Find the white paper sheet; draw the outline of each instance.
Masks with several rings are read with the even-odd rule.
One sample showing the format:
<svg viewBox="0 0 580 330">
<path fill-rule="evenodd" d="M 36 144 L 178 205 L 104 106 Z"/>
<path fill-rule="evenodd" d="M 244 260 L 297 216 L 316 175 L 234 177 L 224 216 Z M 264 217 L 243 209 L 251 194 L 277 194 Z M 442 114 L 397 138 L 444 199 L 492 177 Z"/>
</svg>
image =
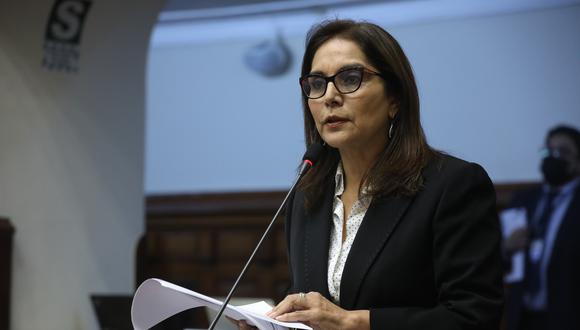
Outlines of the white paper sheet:
<svg viewBox="0 0 580 330">
<path fill-rule="evenodd" d="M 249 312 L 257 314 L 264 315 L 271 310 L 272 310 L 273 306 L 264 301 L 261 301 L 257 302 L 238 306 L 238 308 L 242 309 Z"/>
<path fill-rule="evenodd" d="M 502 233 L 504 240 L 516 230 L 518 229 L 527 227 L 527 223 L 526 218 L 527 216 L 525 208 L 511 208 L 501 212 L 500 217 Z M 522 281 L 524 276 L 525 256 L 523 251 L 517 252 L 512 255 L 511 265 L 512 265 L 510 273 L 506 274 L 503 280 L 507 283 L 512 283 Z"/>
<path fill-rule="evenodd" d="M 148 279 L 141 284 L 134 295 L 131 311 L 131 318 L 135 330 L 146 330 L 171 316 L 188 309 L 204 306 L 214 310 L 219 310 L 223 302 L 159 279 Z M 291 328 L 311 330 L 311 328 L 301 323 L 295 323 L 281 322 L 263 315 L 273 307 L 264 302 L 261 302 L 237 307 L 228 304 L 224 311 L 224 315 L 237 320 L 245 319 L 249 324 L 256 326 L 259 330 L 285 330 Z"/>
</svg>

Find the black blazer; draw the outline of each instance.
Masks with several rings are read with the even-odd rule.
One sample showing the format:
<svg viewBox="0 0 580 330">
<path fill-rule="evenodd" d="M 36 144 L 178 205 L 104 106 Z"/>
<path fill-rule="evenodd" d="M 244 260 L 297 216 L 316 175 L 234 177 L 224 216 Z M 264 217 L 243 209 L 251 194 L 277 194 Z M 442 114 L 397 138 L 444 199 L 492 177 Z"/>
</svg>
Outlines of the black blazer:
<svg viewBox="0 0 580 330">
<path fill-rule="evenodd" d="M 555 239 L 547 270 L 547 290 L 548 294 L 546 315 L 549 329 L 580 330 L 580 185 L 578 185 L 562 221 Z M 508 329 L 518 330 L 523 302 L 522 298 L 524 291 L 523 282 L 511 284 L 508 294 L 506 317 Z M 515 197 L 510 207 L 525 207 L 528 215 L 535 214 L 535 210 L 542 196 L 542 189 L 540 187 L 522 192 Z"/>
<path fill-rule="evenodd" d="M 439 329 L 443 330 L 464 329 L 499 329 L 503 297 L 499 222 L 497 218 L 494 188 L 485 171 L 478 165 L 447 156 L 438 156 L 423 170 L 424 188 L 413 197 L 392 197 L 372 201 L 355 238 L 344 268 L 341 284 L 340 307 L 349 310 L 369 309 L 371 329 Z M 316 291 L 330 299 L 327 284 L 328 252 L 334 190 L 334 182 L 329 182 L 323 203 L 308 213 L 304 208 L 304 196 L 299 190 L 289 204 L 286 217 L 286 228 L 293 292 Z"/>
</svg>

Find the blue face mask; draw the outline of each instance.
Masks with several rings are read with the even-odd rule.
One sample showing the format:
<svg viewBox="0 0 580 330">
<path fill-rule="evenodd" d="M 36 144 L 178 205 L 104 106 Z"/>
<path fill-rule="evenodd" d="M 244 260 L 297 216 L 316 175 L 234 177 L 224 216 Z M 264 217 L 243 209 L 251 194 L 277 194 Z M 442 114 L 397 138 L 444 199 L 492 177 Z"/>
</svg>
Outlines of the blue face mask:
<svg viewBox="0 0 580 330">
<path fill-rule="evenodd" d="M 549 185 L 554 186 L 560 186 L 568 182 L 573 179 L 573 175 L 571 171 L 569 162 L 561 158 L 558 158 L 550 155 L 544 158 L 542 162 L 541 169 L 545 180 Z"/>
</svg>

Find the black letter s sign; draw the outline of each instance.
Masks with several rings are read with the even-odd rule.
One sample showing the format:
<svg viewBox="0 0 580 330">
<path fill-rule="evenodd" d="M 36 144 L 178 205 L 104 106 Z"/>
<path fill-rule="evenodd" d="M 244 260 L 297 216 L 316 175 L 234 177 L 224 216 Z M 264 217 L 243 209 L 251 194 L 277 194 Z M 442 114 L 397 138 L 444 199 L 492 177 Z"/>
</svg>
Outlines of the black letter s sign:
<svg viewBox="0 0 580 330">
<path fill-rule="evenodd" d="M 91 4 L 90 1 L 84 0 L 57 0 L 52 9 L 46 32 L 46 39 L 52 41 L 64 42 L 65 43 L 79 44 L 85 17 Z"/>
</svg>

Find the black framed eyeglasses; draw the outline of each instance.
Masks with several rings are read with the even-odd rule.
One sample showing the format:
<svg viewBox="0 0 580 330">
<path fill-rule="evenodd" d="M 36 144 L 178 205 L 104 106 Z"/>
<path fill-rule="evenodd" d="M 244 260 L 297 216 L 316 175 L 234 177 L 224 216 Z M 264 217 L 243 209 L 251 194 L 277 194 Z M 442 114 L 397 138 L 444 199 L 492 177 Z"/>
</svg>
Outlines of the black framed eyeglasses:
<svg viewBox="0 0 580 330">
<path fill-rule="evenodd" d="M 310 99 L 316 99 L 322 97 L 326 92 L 329 81 L 333 83 L 336 89 L 343 94 L 353 93 L 359 89 L 362 83 L 363 79 L 365 73 L 376 75 L 383 77 L 380 73 L 361 67 L 357 67 L 355 68 L 349 68 L 338 71 L 335 75 L 327 77 L 320 74 L 308 74 L 300 78 L 299 81 L 303 92 L 306 97 Z"/>
</svg>

